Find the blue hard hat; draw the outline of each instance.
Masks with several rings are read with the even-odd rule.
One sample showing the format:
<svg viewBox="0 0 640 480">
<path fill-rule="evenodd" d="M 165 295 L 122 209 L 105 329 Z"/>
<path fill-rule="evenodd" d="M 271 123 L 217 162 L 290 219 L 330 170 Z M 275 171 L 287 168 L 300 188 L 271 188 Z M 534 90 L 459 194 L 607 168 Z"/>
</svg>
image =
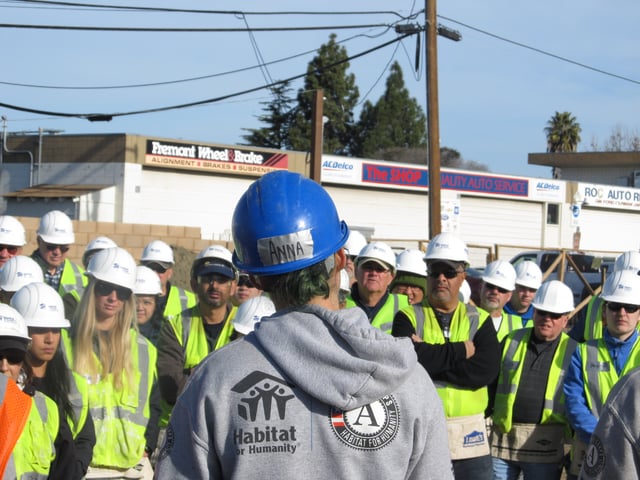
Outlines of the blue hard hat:
<svg viewBox="0 0 640 480">
<path fill-rule="evenodd" d="M 326 259 L 345 244 L 349 235 L 349 229 L 344 221 L 340 221 L 335 205 L 327 192 L 319 184 L 296 173 L 284 171 L 275 171 L 265 175 L 253 183 L 241 197 L 234 211 L 232 222 L 232 232 L 235 248 L 233 255 L 233 262 L 239 269 L 251 274 L 262 275 L 276 275 L 300 270 Z"/>
</svg>

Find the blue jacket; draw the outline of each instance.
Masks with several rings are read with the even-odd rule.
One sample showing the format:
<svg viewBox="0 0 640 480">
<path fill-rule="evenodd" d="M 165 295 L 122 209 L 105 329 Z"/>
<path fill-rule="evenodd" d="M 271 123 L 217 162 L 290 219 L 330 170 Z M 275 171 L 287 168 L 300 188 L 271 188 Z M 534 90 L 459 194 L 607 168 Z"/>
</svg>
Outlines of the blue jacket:
<svg viewBox="0 0 640 480">
<path fill-rule="evenodd" d="M 564 385 L 565 401 L 569 422 L 582 441 L 588 444 L 598 420 L 591 411 L 587 403 L 585 392 L 585 381 L 582 370 L 582 361 L 580 349 L 576 349 L 572 355 L 571 362 L 565 377 Z M 611 336 L 606 328 L 603 337 L 617 373 L 620 374 L 638 337 L 637 330 L 623 342 Z"/>
<path fill-rule="evenodd" d="M 533 318 L 534 307 L 531 304 L 525 313 L 518 313 L 513 307 L 510 302 L 509 302 L 504 305 L 503 310 L 508 313 L 514 315 L 520 316 L 522 319 L 523 327 L 525 327 L 528 321 Z"/>
</svg>

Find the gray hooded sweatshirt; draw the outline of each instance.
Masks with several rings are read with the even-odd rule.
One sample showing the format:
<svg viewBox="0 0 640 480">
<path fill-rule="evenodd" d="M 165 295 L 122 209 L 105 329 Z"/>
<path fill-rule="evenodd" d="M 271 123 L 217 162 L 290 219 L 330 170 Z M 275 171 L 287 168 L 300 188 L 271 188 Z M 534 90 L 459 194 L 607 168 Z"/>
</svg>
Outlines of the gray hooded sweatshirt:
<svg viewBox="0 0 640 480">
<path fill-rule="evenodd" d="M 156 470 L 156 479 L 251 479 L 255 478 L 300 479 L 450 479 L 452 475 L 445 420 L 440 399 L 425 370 L 418 364 L 412 342 L 407 338 L 394 338 L 371 326 L 361 309 L 333 311 L 308 304 L 293 310 L 284 310 L 260 322 L 254 333 L 211 354 L 198 366 L 174 408 Z"/>
</svg>

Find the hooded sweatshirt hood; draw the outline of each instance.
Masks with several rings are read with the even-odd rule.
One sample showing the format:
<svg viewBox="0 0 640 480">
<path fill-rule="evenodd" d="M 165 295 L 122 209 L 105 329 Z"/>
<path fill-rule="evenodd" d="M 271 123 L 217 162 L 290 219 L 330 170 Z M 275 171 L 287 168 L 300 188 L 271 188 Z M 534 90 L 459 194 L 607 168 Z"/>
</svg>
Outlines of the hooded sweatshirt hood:
<svg viewBox="0 0 640 480">
<path fill-rule="evenodd" d="M 359 308 L 332 311 L 316 305 L 306 305 L 292 310 L 284 310 L 264 319 L 258 324 L 254 334 L 261 347 L 293 383 L 313 397 L 342 410 L 349 410 L 370 403 L 395 390 L 404 383 L 416 367 L 417 359 L 411 340 L 407 338 L 395 338 L 371 326 L 364 312 Z"/>
</svg>

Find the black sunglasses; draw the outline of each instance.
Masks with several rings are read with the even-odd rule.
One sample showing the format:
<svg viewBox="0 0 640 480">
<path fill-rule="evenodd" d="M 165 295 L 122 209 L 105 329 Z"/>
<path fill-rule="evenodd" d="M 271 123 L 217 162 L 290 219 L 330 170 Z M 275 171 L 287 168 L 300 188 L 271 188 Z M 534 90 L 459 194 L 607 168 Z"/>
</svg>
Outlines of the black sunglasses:
<svg viewBox="0 0 640 480">
<path fill-rule="evenodd" d="M 238 286 L 245 286 L 248 288 L 254 288 L 255 286 L 253 282 L 249 276 L 247 275 L 241 275 L 238 280 Z"/>
<path fill-rule="evenodd" d="M 435 279 L 440 277 L 440 275 L 444 275 L 448 279 L 452 279 L 456 277 L 459 273 L 463 273 L 453 268 L 446 268 L 444 269 L 429 269 L 428 276 Z"/>
<path fill-rule="evenodd" d="M 6 351 L 4 352 L 0 352 L 0 362 L 5 359 L 6 359 L 8 363 L 12 365 L 16 365 L 24 361 L 25 353 L 18 351 Z"/>
<path fill-rule="evenodd" d="M 0 252 L 4 250 L 8 250 L 7 251 L 10 255 L 14 255 L 17 253 L 18 249 L 18 247 L 17 246 L 1 245 L 0 246 Z"/>
<path fill-rule="evenodd" d="M 499 293 L 504 294 L 509 292 L 509 290 L 502 288 L 490 283 L 485 283 L 485 287 L 489 290 L 497 290 Z"/>
<path fill-rule="evenodd" d="M 45 244 L 47 250 L 50 251 L 54 251 L 59 248 L 61 252 L 64 253 L 68 252 L 70 248 L 68 245 L 49 244 Z"/>
<path fill-rule="evenodd" d="M 107 282 L 99 281 L 95 284 L 94 291 L 98 296 L 107 296 L 115 291 L 117 299 L 121 301 L 126 301 L 131 298 L 132 292 L 130 289 L 112 284 Z"/>
<path fill-rule="evenodd" d="M 164 274 L 168 269 L 159 264 L 154 262 L 150 262 L 143 265 L 149 268 L 155 272 L 160 274 Z"/>
<path fill-rule="evenodd" d="M 229 282 L 233 279 L 216 273 L 210 273 L 203 275 L 197 275 L 197 282 L 202 285 L 208 285 L 214 282 L 220 284 L 224 284 Z"/>
<path fill-rule="evenodd" d="M 635 313 L 640 307 L 640 306 L 636 305 L 627 304 L 611 302 L 606 304 L 608 305 L 607 306 L 611 311 L 615 312 L 619 312 L 623 307 L 627 313 Z"/>
<path fill-rule="evenodd" d="M 542 317 L 547 317 L 547 316 L 553 320 L 556 320 L 560 318 L 565 314 L 561 313 L 558 313 L 541 310 L 535 310 L 537 314 L 538 314 Z"/>
</svg>

